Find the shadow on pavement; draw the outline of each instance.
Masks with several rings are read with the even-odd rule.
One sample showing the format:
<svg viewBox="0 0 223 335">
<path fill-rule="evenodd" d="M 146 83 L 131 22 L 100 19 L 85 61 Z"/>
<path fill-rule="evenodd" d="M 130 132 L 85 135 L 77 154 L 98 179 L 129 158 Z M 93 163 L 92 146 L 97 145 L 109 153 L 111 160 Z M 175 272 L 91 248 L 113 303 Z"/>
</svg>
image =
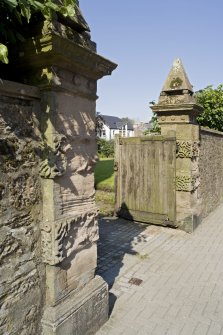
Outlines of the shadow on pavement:
<svg viewBox="0 0 223 335">
<path fill-rule="evenodd" d="M 98 266 L 96 272 L 99 275 L 108 283 L 110 290 L 113 285 L 115 280 L 120 273 L 120 271 L 123 266 L 123 259 L 125 255 L 137 255 L 137 253 L 134 249 L 134 245 L 144 241 L 146 237 L 142 233 L 148 226 L 148 224 L 143 224 L 134 222 L 119 218 L 113 217 L 106 218 L 101 218 L 99 221 L 99 231 L 98 254 Z M 109 297 L 110 315 L 115 304 L 117 297 L 113 293 L 109 293 Z"/>
</svg>

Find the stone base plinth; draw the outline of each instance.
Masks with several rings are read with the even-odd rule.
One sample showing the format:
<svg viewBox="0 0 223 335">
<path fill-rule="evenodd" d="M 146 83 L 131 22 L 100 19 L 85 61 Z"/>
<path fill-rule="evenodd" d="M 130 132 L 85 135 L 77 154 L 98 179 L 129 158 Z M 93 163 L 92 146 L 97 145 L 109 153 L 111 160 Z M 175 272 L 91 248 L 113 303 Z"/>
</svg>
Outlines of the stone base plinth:
<svg viewBox="0 0 223 335">
<path fill-rule="evenodd" d="M 188 233 L 193 233 L 194 231 L 198 226 L 201 222 L 202 219 L 201 216 L 197 215 L 188 215 L 188 216 L 181 220 L 177 221 L 177 224 L 178 228 Z"/>
<path fill-rule="evenodd" d="M 100 327 L 108 320 L 108 285 L 101 277 L 97 276 L 94 279 L 78 292 L 72 294 L 60 301 L 54 306 L 47 306 L 44 312 L 42 323 L 42 335 L 88 335 L 95 334 Z"/>
</svg>

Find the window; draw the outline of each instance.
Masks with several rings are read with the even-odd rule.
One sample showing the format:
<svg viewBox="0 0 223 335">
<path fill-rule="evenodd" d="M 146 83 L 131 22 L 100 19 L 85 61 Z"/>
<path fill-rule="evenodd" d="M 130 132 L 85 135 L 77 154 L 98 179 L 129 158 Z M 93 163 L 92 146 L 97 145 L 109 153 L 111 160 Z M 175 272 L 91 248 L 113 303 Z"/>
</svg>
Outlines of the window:
<svg viewBox="0 0 223 335">
<path fill-rule="evenodd" d="M 119 135 L 123 136 L 121 137 L 126 137 L 127 133 L 126 135 L 126 130 L 120 129 L 119 131 Z"/>
</svg>

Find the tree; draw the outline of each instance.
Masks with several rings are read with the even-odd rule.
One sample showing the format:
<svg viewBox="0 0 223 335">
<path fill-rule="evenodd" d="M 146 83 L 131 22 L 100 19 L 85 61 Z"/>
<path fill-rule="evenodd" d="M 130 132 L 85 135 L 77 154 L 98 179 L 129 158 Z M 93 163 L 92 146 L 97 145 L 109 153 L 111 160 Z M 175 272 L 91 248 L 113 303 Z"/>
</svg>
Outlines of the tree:
<svg viewBox="0 0 223 335">
<path fill-rule="evenodd" d="M 99 112 L 96 112 L 96 117 L 95 128 L 96 136 L 100 136 L 99 135 L 101 132 L 103 128 L 104 122 L 102 117 Z"/>
<path fill-rule="evenodd" d="M 155 133 L 160 133 L 161 131 L 161 129 L 158 122 L 157 114 L 153 112 L 153 115 L 151 119 L 150 123 L 152 126 L 152 127 L 147 129 L 142 133 L 145 135 L 147 135 Z"/>
<path fill-rule="evenodd" d="M 153 115 L 150 122 L 152 126 L 152 127 L 144 131 L 144 135 L 147 135 L 153 133 L 160 133 L 161 131 L 161 129 L 158 122 L 158 118 L 156 113 L 154 112 L 153 111 Z M 155 105 L 155 100 L 153 100 L 148 103 L 151 105 Z"/>
<path fill-rule="evenodd" d="M 114 140 L 107 140 L 98 138 L 97 141 L 98 148 L 98 152 L 101 157 L 114 157 Z"/>
<path fill-rule="evenodd" d="M 214 90 L 213 85 L 208 86 L 204 89 L 199 91 L 195 94 L 197 102 L 204 108 L 204 111 L 197 118 L 197 120 L 200 125 L 208 127 L 216 130 L 223 131 L 223 84 L 221 84 L 215 89 Z"/>
<path fill-rule="evenodd" d="M 0 0 L 0 61 L 8 65 L 8 43 L 14 43 L 19 40 L 20 41 L 24 41 L 23 31 L 23 27 L 40 15 L 44 18 L 49 21 L 56 19 L 57 15 L 61 15 L 65 16 L 74 17 L 75 15 L 75 6 L 76 0 Z"/>
<path fill-rule="evenodd" d="M 160 130 L 160 126 L 158 122 L 158 118 L 156 113 L 154 112 L 153 111 L 153 115 L 151 119 L 152 126 L 151 133 L 160 133 L 161 129 Z"/>
<path fill-rule="evenodd" d="M 134 120 L 127 117 L 122 117 L 121 119 L 125 124 L 129 124 L 132 125 L 136 122 Z"/>
</svg>

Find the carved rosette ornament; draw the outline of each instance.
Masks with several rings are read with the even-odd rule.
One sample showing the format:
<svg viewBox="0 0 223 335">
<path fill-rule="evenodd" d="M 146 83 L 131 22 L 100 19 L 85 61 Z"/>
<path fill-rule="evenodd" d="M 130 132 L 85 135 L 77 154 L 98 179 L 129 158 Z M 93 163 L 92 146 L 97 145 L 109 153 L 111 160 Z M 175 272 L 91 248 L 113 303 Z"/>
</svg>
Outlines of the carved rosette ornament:
<svg viewBox="0 0 223 335">
<path fill-rule="evenodd" d="M 98 213 L 97 209 L 91 211 L 60 220 L 53 222 L 44 222 L 41 227 L 41 236 L 42 252 L 43 262 L 50 265 L 56 265 L 60 263 L 71 254 L 74 249 L 76 253 L 80 249 L 85 245 L 98 241 L 98 225 L 94 222 L 96 217 Z"/>
<path fill-rule="evenodd" d="M 177 141 L 176 146 L 177 144 L 177 148 L 176 157 L 179 158 L 191 158 L 199 156 L 199 142 L 187 141 Z"/>
</svg>

